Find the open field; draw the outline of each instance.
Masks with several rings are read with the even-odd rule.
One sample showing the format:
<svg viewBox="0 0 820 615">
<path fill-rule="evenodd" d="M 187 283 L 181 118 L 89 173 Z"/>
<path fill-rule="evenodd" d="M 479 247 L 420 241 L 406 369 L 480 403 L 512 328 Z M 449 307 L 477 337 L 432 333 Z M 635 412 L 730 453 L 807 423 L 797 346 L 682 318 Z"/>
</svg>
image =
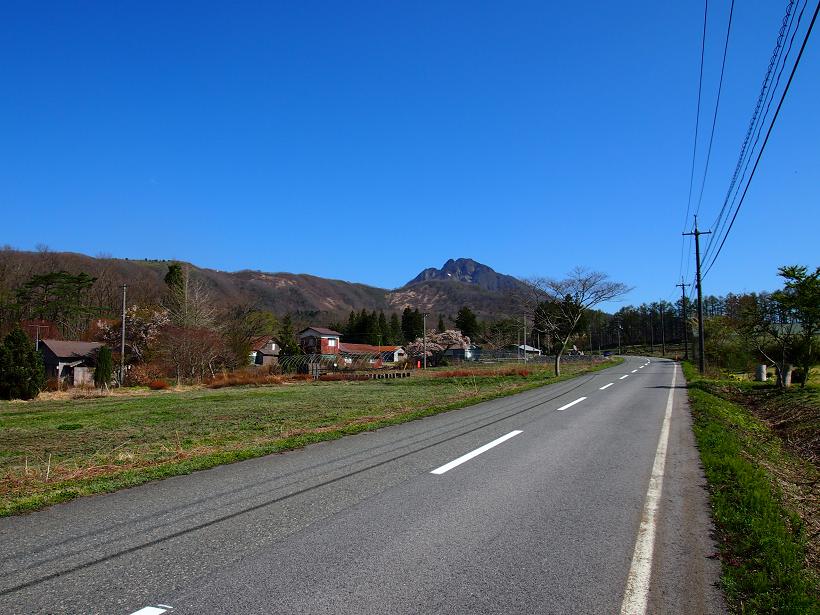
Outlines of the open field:
<svg viewBox="0 0 820 615">
<path fill-rule="evenodd" d="M 138 390 L 129 395 L 117 394 L 96 398 L 35 400 L 28 402 L 0 402 L 0 516 L 31 510 L 84 495 L 106 492 L 152 480 L 279 451 L 418 418 L 555 382 L 550 366 L 477 366 L 462 370 L 430 370 L 407 379 L 354 382 L 300 382 L 266 386 L 156 391 Z M 566 363 L 560 380 L 613 365 L 611 361 L 599 363 Z"/>
<path fill-rule="evenodd" d="M 733 611 L 740 613 L 820 613 L 817 595 L 820 568 L 818 474 L 816 463 L 816 448 L 820 394 L 815 387 L 779 392 L 771 384 L 701 379 L 692 365 L 685 364 L 696 436 L 709 486 L 713 515 L 718 532 L 723 568 L 722 584 Z"/>
</svg>

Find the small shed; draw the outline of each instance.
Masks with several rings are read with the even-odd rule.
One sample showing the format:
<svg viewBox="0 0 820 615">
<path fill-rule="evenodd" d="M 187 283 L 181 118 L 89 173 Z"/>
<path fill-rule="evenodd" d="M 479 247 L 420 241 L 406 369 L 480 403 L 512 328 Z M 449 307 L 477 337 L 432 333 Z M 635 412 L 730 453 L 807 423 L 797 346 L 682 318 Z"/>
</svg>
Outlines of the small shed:
<svg viewBox="0 0 820 615">
<path fill-rule="evenodd" d="M 280 350 L 280 344 L 272 336 L 260 337 L 252 343 L 249 360 L 252 365 L 266 366 L 278 364 L 278 358 Z"/>
<path fill-rule="evenodd" d="M 66 340 L 45 339 L 40 341 L 40 349 L 43 355 L 46 377 L 64 380 L 73 386 L 86 385 L 94 385 L 94 369 L 96 365 L 96 357 L 103 343 Z"/>
</svg>

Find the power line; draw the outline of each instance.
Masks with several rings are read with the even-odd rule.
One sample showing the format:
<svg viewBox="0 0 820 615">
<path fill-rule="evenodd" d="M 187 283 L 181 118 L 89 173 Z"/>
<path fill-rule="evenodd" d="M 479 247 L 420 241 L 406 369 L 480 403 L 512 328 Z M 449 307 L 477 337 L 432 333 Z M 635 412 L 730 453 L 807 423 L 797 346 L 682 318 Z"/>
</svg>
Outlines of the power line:
<svg viewBox="0 0 820 615">
<path fill-rule="evenodd" d="M 773 97 L 773 90 L 770 86 L 774 72 L 780 61 L 783 48 L 783 42 L 792 24 L 794 15 L 793 10 L 795 0 L 790 0 L 786 7 L 785 13 L 781 21 L 775 46 L 772 52 L 760 91 L 743 141 L 735 168 L 724 201 L 712 228 L 717 230 L 716 234 L 711 237 L 704 255 L 704 260 L 708 257 L 714 245 L 714 240 L 722 232 L 722 224 L 725 225 L 724 214 L 728 215 L 731 210 L 729 203 L 739 177 L 742 185 L 745 172 L 741 178 L 741 170 L 744 165 L 744 160 L 749 161 L 755 144 L 749 149 L 752 137 L 760 124 L 761 127 L 765 116 L 761 115 L 761 110 L 770 93 Z"/>
<path fill-rule="evenodd" d="M 794 29 L 791 28 L 794 18 L 794 13 L 789 20 L 789 6 L 782 22 L 775 48 L 772 55 L 761 92 L 750 125 L 752 132 L 747 134 L 737 163 L 744 166 L 738 184 L 738 166 L 736 169 L 722 207 L 713 225 L 716 230 L 716 234 L 711 237 L 704 255 L 704 260 L 708 259 L 724 230 L 728 221 L 728 213 L 733 210 L 750 165 L 755 150 L 759 141 L 762 130 L 767 118 L 789 56 L 808 0 L 805 0 Z M 782 40 L 792 30 L 792 34 L 785 56 L 783 54 Z M 771 79 L 772 71 L 779 63 L 780 66 L 774 85 L 768 85 Z M 755 136 L 754 141 L 748 151 L 746 149 L 753 132 Z M 766 110 L 760 115 L 762 102 L 766 102 Z M 781 54 L 783 59 L 782 65 L 780 62 Z M 731 204 L 728 202 L 731 195 Z M 742 164 L 745 157 L 746 163 Z"/>
<path fill-rule="evenodd" d="M 732 23 L 734 6 L 735 2 L 732 0 L 730 7 L 723 54 L 719 83 L 709 141 L 707 149 L 707 153 L 703 176 L 697 206 L 695 212 L 695 216 L 699 213 L 708 172 L 712 148 L 720 102 L 730 35 Z"/>
<path fill-rule="evenodd" d="M 704 13 L 702 33 L 702 42 L 700 60 L 699 81 L 696 114 L 696 121 L 694 134 L 692 162 L 691 167 L 689 191 L 683 229 L 685 231 L 691 207 L 692 194 L 694 178 L 694 172 L 696 160 L 699 126 L 702 90 L 705 49 L 708 9 L 708 0 L 705 0 L 704 7 Z M 683 271 L 683 267 L 685 246 L 685 240 L 682 241 L 680 270 Z"/>
<path fill-rule="evenodd" d="M 744 201 L 748 190 L 779 114 L 780 111 L 802 57 L 820 10 L 820 1 L 818 1 L 810 23 L 798 54 L 779 102 L 768 129 L 764 140 L 759 151 L 750 175 L 729 226 L 713 258 L 704 275 L 708 273 L 716 261 L 726 241 Z"/>
</svg>

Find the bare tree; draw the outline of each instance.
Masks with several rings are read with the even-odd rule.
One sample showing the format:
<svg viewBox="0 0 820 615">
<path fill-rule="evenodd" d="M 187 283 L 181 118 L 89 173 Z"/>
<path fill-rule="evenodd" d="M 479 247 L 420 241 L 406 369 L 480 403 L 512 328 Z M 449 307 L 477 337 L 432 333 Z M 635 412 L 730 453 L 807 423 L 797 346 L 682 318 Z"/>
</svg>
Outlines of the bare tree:
<svg viewBox="0 0 820 615">
<path fill-rule="evenodd" d="M 564 279 L 540 278 L 525 280 L 526 290 L 519 295 L 519 301 L 523 314 L 532 319 L 543 333 L 552 338 L 553 342 L 555 376 L 560 375 L 561 358 L 585 313 L 595 306 L 623 295 L 631 289 L 622 283 L 611 281 L 607 274 L 576 267 Z"/>
</svg>

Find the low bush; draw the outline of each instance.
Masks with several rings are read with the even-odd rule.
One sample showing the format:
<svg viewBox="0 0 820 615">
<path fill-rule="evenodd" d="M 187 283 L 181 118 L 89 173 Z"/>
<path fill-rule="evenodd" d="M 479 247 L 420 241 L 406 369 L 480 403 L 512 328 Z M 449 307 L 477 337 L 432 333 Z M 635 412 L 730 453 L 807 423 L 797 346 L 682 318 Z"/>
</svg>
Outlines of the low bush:
<svg viewBox="0 0 820 615">
<path fill-rule="evenodd" d="M 320 376 L 319 381 L 362 381 L 369 380 L 369 376 L 366 374 L 344 373 L 328 373 Z"/>
<path fill-rule="evenodd" d="M 168 389 L 170 385 L 167 381 L 160 379 L 156 379 L 158 380 L 153 380 L 147 383 L 147 386 L 152 390 L 161 390 Z"/>
<path fill-rule="evenodd" d="M 262 372 L 258 370 L 241 370 L 222 374 L 207 383 L 208 388 L 217 389 L 228 387 L 255 385 L 254 386 L 280 384 L 283 377 Z"/>
</svg>

